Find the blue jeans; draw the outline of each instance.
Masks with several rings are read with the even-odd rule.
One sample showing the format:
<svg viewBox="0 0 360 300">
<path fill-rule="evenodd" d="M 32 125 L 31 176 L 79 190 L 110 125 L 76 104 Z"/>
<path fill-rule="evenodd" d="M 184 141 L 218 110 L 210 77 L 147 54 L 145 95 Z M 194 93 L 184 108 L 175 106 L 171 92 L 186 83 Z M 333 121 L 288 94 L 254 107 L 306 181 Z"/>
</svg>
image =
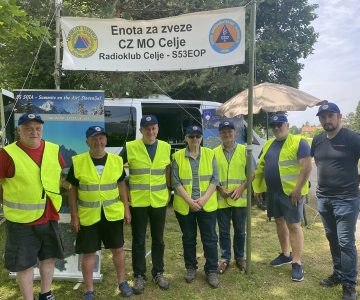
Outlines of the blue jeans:
<svg viewBox="0 0 360 300">
<path fill-rule="evenodd" d="M 360 196 L 355 198 L 343 200 L 343 199 L 318 198 L 318 210 L 321 216 L 325 231 L 326 236 L 329 242 L 334 268 L 334 272 L 338 274 L 341 278 L 342 284 L 356 285 L 357 269 L 357 251 L 355 243 L 355 238 L 356 224 L 359 211 L 359 206 Z"/>
<path fill-rule="evenodd" d="M 197 229 L 197 224 L 199 227 L 204 254 L 206 261 L 204 268 L 206 275 L 211 271 L 217 271 L 218 263 L 217 265 L 218 255 L 216 225 L 216 211 L 211 212 L 199 211 L 197 212 L 191 212 L 187 215 L 182 215 L 177 212 L 175 212 L 183 235 L 182 236 L 183 250 L 185 266 L 188 269 L 192 268 L 197 269 L 196 249 Z"/>
<path fill-rule="evenodd" d="M 221 257 L 223 260 L 230 261 L 231 257 L 231 248 L 230 225 L 230 221 L 232 220 L 234 231 L 233 245 L 234 253 L 234 259 L 244 258 L 244 253 L 246 233 L 246 229 L 247 207 L 230 207 L 228 208 L 222 208 L 217 210 L 217 214 L 219 230 L 219 240 L 221 252 Z"/>
</svg>

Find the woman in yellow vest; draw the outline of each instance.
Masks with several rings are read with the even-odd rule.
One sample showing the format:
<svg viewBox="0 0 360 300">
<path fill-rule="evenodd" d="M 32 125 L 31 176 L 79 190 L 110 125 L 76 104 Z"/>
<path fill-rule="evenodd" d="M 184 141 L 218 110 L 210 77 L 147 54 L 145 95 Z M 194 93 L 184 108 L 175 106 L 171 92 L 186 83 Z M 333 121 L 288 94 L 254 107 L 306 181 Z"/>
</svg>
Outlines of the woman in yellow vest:
<svg viewBox="0 0 360 300">
<path fill-rule="evenodd" d="M 197 267 L 196 248 L 197 226 L 199 227 L 206 262 L 204 268 L 209 285 L 213 288 L 217 288 L 219 284 L 217 269 L 218 250 L 217 245 L 216 222 L 217 199 L 215 191 L 218 183 L 216 162 L 213 150 L 205 147 L 201 147 L 202 137 L 202 129 L 197 126 L 188 126 L 186 130 L 185 140 L 187 144 L 186 148 L 174 153 L 172 165 L 172 183 L 175 190 L 174 203 L 173 203 L 176 216 L 183 234 L 182 236 L 184 259 L 186 270 L 185 281 L 190 283 L 195 279 Z"/>
</svg>

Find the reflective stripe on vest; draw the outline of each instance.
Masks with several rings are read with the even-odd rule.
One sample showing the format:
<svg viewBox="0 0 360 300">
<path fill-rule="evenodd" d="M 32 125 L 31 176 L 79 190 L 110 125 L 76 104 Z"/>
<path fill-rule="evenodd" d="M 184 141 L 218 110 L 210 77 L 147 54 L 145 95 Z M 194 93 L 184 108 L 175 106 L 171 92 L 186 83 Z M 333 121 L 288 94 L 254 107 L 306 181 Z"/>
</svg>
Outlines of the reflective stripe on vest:
<svg viewBox="0 0 360 300">
<path fill-rule="evenodd" d="M 205 194 L 210 184 L 210 180 L 212 176 L 213 172 L 212 164 L 214 156 L 214 151 L 210 149 L 205 147 L 201 147 L 200 149 L 199 176 L 199 182 L 200 194 L 201 196 Z M 185 156 L 186 149 L 181 149 L 173 154 L 173 157 L 179 167 L 179 176 L 182 184 L 187 193 L 191 196 L 192 190 L 192 172 L 190 163 L 189 158 Z M 189 212 L 189 206 L 185 199 L 175 192 L 174 199 L 174 210 L 183 215 L 187 215 Z M 217 199 L 215 191 L 210 197 L 204 206 L 203 209 L 208 212 L 215 211 L 217 208 Z"/>
<path fill-rule="evenodd" d="M 74 156 L 73 157 L 74 176 L 79 180 L 78 195 L 78 213 L 81 225 L 85 226 L 89 226 L 101 220 L 101 209 L 103 209 L 105 216 L 108 221 L 116 221 L 124 218 L 124 206 L 119 197 L 119 190 L 117 182 L 123 172 L 123 162 L 121 157 L 108 152 L 105 165 L 101 177 L 99 175 L 89 153 L 87 152 L 82 154 Z"/>
<path fill-rule="evenodd" d="M 287 196 L 293 191 L 296 185 L 300 172 L 300 165 L 297 159 L 297 155 L 299 147 L 300 142 L 303 137 L 290 134 L 288 134 L 285 142 L 281 150 L 280 150 L 278 166 L 279 166 L 279 172 L 283 191 Z M 258 167 L 255 173 L 255 178 L 253 182 L 253 186 L 254 192 L 259 193 L 265 192 L 267 189 L 265 180 L 264 176 L 264 172 L 265 156 L 271 145 L 276 139 L 271 139 L 266 142 L 263 148 L 263 152 L 259 160 Z M 301 190 L 301 195 L 305 195 L 308 194 L 308 180 L 304 185 Z"/>
<path fill-rule="evenodd" d="M 126 148 L 129 167 L 129 181 L 131 201 L 130 205 L 133 207 L 144 207 L 148 206 L 157 207 L 162 207 L 167 205 L 169 195 L 166 182 L 166 167 L 170 165 L 170 145 L 163 141 L 157 139 L 157 149 L 153 161 L 151 161 L 146 148 L 142 140 L 140 139 L 126 143 Z"/>
<path fill-rule="evenodd" d="M 20 223 L 30 223 L 40 218 L 44 213 L 47 195 L 58 212 L 61 206 L 62 200 L 60 193 L 60 185 L 61 167 L 59 161 L 59 146 L 49 142 L 44 142 L 44 148 L 40 167 L 31 159 L 27 153 L 14 143 L 7 146 L 4 149 L 13 160 L 15 169 L 15 173 L 13 177 L 9 178 L 5 178 L 2 184 L 4 201 L 3 206 L 5 218 L 10 221 Z"/>
<path fill-rule="evenodd" d="M 246 176 L 245 172 L 246 164 L 246 159 L 245 146 L 243 145 L 237 144 L 233 154 L 229 163 L 224 153 L 223 147 L 224 146 L 220 145 L 214 149 L 219 175 L 219 180 L 222 186 L 223 186 L 230 192 L 239 187 L 240 184 L 246 181 Z M 218 206 L 219 209 L 223 208 L 227 208 L 232 206 L 239 207 L 247 207 L 246 188 L 240 198 L 234 201 L 231 197 L 223 198 L 219 192 L 217 192 Z"/>
</svg>

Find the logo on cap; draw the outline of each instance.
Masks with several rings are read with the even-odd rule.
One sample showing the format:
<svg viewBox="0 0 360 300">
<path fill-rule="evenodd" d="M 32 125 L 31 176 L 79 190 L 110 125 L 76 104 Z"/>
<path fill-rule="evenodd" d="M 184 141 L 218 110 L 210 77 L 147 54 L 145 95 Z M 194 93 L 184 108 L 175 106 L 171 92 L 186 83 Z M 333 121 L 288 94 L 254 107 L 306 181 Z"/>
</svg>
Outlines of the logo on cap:
<svg viewBox="0 0 360 300">
<path fill-rule="evenodd" d="M 224 125 L 229 125 L 229 122 L 225 121 L 227 122 L 224 122 Z"/>
<path fill-rule="evenodd" d="M 275 121 L 279 120 L 278 119 L 278 116 L 274 116 L 273 119 Z"/>
<path fill-rule="evenodd" d="M 151 117 L 149 115 L 147 118 L 146 116 L 146 121 L 151 121 Z"/>
<path fill-rule="evenodd" d="M 322 108 L 324 110 L 329 108 L 329 106 L 327 105 L 323 105 Z"/>
<path fill-rule="evenodd" d="M 193 126 L 192 130 L 193 129 L 194 130 L 198 130 L 198 127 L 197 126 Z"/>
<path fill-rule="evenodd" d="M 97 131 L 101 131 L 101 128 L 97 126 L 98 127 L 93 128 Z"/>
</svg>

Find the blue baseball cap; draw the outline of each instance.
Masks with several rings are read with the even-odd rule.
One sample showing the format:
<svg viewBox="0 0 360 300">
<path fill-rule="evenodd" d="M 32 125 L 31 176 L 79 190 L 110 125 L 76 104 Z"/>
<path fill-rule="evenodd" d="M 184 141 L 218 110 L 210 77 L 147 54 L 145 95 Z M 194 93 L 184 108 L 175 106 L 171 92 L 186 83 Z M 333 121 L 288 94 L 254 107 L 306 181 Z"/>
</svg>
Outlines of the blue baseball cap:
<svg viewBox="0 0 360 300">
<path fill-rule="evenodd" d="M 195 125 L 191 125 L 191 126 L 186 127 L 185 133 L 186 135 L 190 135 L 196 133 L 198 133 L 202 135 L 203 134 L 202 131 L 201 127 Z"/>
<path fill-rule="evenodd" d="M 44 122 L 39 114 L 30 114 L 24 113 L 26 114 L 21 115 L 18 121 L 18 126 L 22 125 L 30 121 L 36 121 L 42 124 L 44 123 Z"/>
<path fill-rule="evenodd" d="M 336 113 L 340 113 L 340 110 L 338 106 L 334 103 L 329 102 L 325 104 L 324 104 L 319 107 L 318 112 L 316 115 L 317 116 L 323 112 L 323 111 L 327 111 Z"/>
<path fill-rule="evenodd" d="M 157 120 L 156 116 L 152 115 L 144 115 L 141 119 L 140 123 L 140 127 L 144 127 L 151 124 L 151 125 L 158 124 L 158 120 Z"/>
<path fill-rule="evenodd" d="M 225 128 L 235 129 L 235 127 L 233 123 L 229 121 L 221 121 L 218 128 L 219 130 L 220 131 L 224 129 Z"/>
<path fill-rule="evenodd" d="M 106 135 L 105 129 L 103 127 L 99 126 L 92 126 L 88 128 L 86 132 L 86 138 L 92 137 L 97 135 L 100 134 Z"/>
<path fill-rule="evenodd" d="M 284 123 L 288 122 L 287 116 L 284 114 L 275 114 L 271 116 L 269 121 L 269 125 L 276 123 Z"/>
</svg>

